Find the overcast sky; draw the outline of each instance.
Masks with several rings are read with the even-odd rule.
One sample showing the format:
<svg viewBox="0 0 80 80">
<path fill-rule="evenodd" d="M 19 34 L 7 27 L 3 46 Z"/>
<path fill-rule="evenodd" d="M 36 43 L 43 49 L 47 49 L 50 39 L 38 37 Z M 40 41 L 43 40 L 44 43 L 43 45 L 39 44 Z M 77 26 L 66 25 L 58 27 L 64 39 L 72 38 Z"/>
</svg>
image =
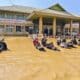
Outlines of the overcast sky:
<svg viewBox="0 0 80 80">
<path fill-rule="evenodd" d="M 54 4 L 59 3 L 69 12 L 80 15 L 80 0 L 0 0 L 0 6 L 13 5 L 13 4 L 16 5 L 21 5 L 33 7 L 40 8 L 46 8 Z"/>
</svg>

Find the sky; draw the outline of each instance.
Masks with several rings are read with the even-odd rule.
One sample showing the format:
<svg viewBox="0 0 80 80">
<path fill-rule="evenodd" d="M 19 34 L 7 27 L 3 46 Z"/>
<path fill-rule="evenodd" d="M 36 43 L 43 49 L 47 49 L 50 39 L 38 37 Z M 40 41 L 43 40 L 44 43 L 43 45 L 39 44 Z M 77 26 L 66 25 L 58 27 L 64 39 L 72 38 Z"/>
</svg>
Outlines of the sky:
<svg viewBox="0 0 80 80">
<path fill-rule="evenodd" d="M 19 5 L 32 7 L 39 8 L 44 8 L 42 9 L 47 8 L 57 3 L 59 3 L 63 8 L 69 12 L 79 15 L 80 15 L 80 0 L 0 0 L 0 6 L 13 5 Z"/>
</svg>

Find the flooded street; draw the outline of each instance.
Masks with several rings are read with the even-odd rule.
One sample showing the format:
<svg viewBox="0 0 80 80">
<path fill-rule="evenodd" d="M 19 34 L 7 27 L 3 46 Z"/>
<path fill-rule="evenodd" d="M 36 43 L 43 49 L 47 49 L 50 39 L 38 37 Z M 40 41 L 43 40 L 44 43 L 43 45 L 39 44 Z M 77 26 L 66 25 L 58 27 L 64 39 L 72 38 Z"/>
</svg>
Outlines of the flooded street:
<svg viewBox="0 0 80 80">
<path fill-rule="evenodd" d="M 26 37 L 8 37 L 6 38 L 5 39 L 5 43 L 6 41 L 9 49 L 9 51 L 5 51 L 0 54 L 0 80 L 80 80 L 80 47 L 78 47 L 74 49 L 61 49 L 60 47 L 61 51 L 62 52 L 57 52 L 46 49 L 46 52 L 41 52 L 35 49 L 35 47 L 34 47 L 31 39 Z"/>
</svg>

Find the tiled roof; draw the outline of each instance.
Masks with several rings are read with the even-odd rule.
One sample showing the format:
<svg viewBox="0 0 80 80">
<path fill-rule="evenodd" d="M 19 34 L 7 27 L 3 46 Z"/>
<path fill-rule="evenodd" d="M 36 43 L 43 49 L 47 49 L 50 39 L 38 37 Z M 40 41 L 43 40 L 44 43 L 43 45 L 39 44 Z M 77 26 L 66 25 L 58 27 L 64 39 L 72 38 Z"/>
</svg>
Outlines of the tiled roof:
<svg viewBox="0 0 80 80">
<path fill-rule="evenodd" d="M 40 10 L 40 12 L 53 14 L 55 15 L 59 15 L 68 16 L 74 16 L 72 14 L 64 12 L 52 10 L 50 9 L 43 9 L 45 10 Z"/>
<path fill-rule="evenodd" d="M 75 19 L 80 18 L 78 16 L 65 12 L 57 11 L 48 9 L 45 9 L 41 10 L 35 11 L 28 16 L 28 20 L 29 19 L 33 16 L 35 15 L 39 15 L 40 13 L 40 15 L 51 16 L 59 17 L 70 18 L 74 19 L 77 18 Z"/>
<path fill-rule="evenodd" d="M 27 13 L 31 13 L 35 10 L 40 10 L 35 8 L 25 6 L 13 5 L 11 6 L 0 6 L 0 10 L 5 11 L 7 11 L 18 12 Z"/>
<path fill-rule="evenodd" d="M 47 14 L 56 15 L 70 17 L 70 16 L 73 17 L 79 17 L 72 14 L 65 12 L 58 11 L 49 9 L 42 9 L 30 7 L 25 6 L 13 5 L 11 6 L 0 6 L 0 10 L 5 11 L 19 12 L 24 13 L 28 13 L 39 12 Z"/>
</svg>

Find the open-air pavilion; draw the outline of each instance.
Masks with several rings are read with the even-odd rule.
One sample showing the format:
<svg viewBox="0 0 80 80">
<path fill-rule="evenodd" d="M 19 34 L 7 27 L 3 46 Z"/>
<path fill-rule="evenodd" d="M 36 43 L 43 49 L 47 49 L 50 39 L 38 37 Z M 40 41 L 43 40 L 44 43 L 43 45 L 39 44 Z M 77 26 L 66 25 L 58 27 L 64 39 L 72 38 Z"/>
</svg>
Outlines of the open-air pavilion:
<svg viewBox="0 0 80 80">
<path fill-rule="evenodd" d="M 70 35 L 74 34 L 73 33 L 73 24 L 75 23 L 79 24 L 77 31 L 78 35 L 80 32 L 80 23 L 79 25 L 80 21 L 80 17 L 72 14 L 68 12 L 64 9 L 62 8 L 63 7 L 58 4 L 55 5 L 50 7 L 51 8 L 36 11 L 33 11 L 28 17 L 28 19 L 32 20 L 34 24 L 34 29 L 36 32 L 39 31 L 39 34 L 46 33 L 49 35 L 54 35 L 55 36 L 61 34 L 66 34 L 66 32 L 71 34 Z M 65 27 L 66 24 L 69 24 L 69 26 Z"/>
</svg>

